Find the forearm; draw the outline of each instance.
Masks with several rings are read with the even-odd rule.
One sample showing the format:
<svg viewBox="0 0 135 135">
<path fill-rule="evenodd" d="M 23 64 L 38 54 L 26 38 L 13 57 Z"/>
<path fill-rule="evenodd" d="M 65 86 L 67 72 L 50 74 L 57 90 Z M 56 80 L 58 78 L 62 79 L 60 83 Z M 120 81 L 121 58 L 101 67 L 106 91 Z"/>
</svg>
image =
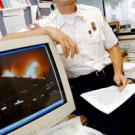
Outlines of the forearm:
<svg viewBox="0 0 135 135">
<path fill-rule="evenodd" d="M 123 74 L 123 62 L 122 55 L 120 49 L 121 48 L 117 45 L 114 46 L 110 49 L 108 51 L 110 55 L 114 69 L 114 73 L 117 74 Z"/>
<path fill-rule="evenodd" d="M 49 35 L 48 31 L 48 27 L 44 27 L 46 28 L 40 28 L 33 31 L 29 31 L 17 33 L 14 33 L 8 34 L 2 37 L 1 41 L 4 40 L 14 39 L 21 38 L 29 37 L 34 36 L 47 35 Z"/>
</svg>

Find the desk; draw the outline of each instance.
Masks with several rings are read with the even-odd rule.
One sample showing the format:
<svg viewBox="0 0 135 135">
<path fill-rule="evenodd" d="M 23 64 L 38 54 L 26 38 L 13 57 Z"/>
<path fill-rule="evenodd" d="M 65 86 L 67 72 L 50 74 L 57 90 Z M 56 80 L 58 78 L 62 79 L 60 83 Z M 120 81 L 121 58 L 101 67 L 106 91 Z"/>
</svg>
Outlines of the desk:
<svg viewBox="0 0 135 135">
<path fill-rule="evenodd" d="M 119 33 L 118 36 L 118 40 L 120 41 L 131 40 L 135 40 L 135 33 Z"/>
</svg>

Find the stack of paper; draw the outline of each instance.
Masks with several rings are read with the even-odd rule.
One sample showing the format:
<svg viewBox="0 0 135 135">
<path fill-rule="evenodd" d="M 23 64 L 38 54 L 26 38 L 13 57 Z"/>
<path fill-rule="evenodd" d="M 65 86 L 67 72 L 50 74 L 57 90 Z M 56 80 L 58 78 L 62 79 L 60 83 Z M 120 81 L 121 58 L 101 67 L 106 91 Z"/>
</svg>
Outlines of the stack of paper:
<svg viewBox="0 0 135 135">
<path fill-rule="evenodd" d="M 127 60 L 130 61 L 135 62 L 135 50 L 130 50 L 129 52 L 128 50 L 128 55 Z"/>
<path fill-rule="evenodd" d="M 135 84 L 130 84 L 126 86 L 123 91 L 120 92 L 120 88 L 116 86 L 112 86 L 105 88 L 100 89 L 89 92 L 83 93 L 81 96 L 92 105 L 101 111 L 107 114 L 109 114 L 119 107 L 120 106 L 132 96 L 135 92 Z"/>
<path fill-rule="evenodd" d="M 127 54 L 128 52 L 127 59 L 128 61 L 135 62 L 135 40 L 131 40 L 133 41 L 129 41 L 132 43 L 128 44 L 128 51 Z"/>
<path fill-rule="evenodd" d="M 56 126 L 53 127 L 45 131 L 41 132 L 40 131 L 40 135 L 103 135 L 102 133 L 92 128 L 86 127 L 81 124 L 80 117 L 76 117 L 76 118 L 66 121 L 56 125 Z"/>
<path fill-rule="evenodd" d="M 128 39 L 130 40 L 125 40 L 119 41 L 120 49 L 121 47 L 122 52 L 127 54 L 127 60 L 133 62 L 135 62 L 135 40 L 132 40 Z M 135 35 L 130 35 L 130 38 L 135 38 Z M 123 35 L 122 37 L 124 38 Z M 125 38 L 127 38 L 126 36 Z"/>
<path fill-rule="evenodd" d="M 123 66 L 124 70 L 124 73 L 127 78 L 135 79 L 135 62 L 133 63 L 134 62 L 130 63 L 132 62 L 124 62 Z"/>
</svg>

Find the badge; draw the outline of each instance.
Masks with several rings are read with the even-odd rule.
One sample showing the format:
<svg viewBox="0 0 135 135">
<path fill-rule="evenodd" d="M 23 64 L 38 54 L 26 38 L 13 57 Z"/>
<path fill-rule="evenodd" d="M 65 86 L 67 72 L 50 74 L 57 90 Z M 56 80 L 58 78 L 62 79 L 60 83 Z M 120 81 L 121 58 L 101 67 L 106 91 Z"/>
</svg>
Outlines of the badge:
<svg viewBox="0 0 135 135">
<path fill-rule="evenodd" d="M 95 22 L 91 22 L 91 26 L 93 31 L 96 31 L 97 30 L 96 23 Z"/>
</svg>

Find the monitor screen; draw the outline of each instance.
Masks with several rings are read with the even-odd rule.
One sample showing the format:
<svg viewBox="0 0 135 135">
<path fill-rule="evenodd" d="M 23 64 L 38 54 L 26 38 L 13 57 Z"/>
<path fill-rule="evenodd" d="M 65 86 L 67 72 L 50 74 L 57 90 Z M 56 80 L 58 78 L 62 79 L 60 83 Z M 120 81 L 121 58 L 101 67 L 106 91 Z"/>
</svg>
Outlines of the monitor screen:
<svg viewBox="0 0 135 135">
<path fill-rule="evenodd" d="M 0 87 L 0 134 L 6 134 L 11 132 L 25 125 L 30 123 L 35 120 L 53 111 L 63 105 L 67 103 L 67 99 L 65 94 L 63 85 L 52 53 L 48 43 L 38 44 L 31 46 L 27 46 L 15 49 L 5 50 L 0 53 Z"/>
<path fill-rule="evenodd" d="M 135 17 L 134 19 L 135 13 L 135 0 L 104 0 L 105 13 L 107 20 L 107 21 L 111 22 L 112 21 L 120 21 L 120 25 L 135 24 Z"/>
</svg>

